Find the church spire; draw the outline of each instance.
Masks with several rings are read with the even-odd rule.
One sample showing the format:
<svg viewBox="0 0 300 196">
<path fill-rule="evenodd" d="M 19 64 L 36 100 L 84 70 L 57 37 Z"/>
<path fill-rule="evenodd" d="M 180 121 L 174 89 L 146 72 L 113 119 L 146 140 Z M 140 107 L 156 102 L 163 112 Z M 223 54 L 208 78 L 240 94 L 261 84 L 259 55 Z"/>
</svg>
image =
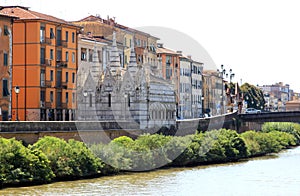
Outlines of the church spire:
<svg viewBox="0 0 300 196">
<path fill-rule="evenodd" d="M 130 73 L 135 74 L 137 71 L 137 67 L 136 56 L 134 48 L 134 43 L 132 43 L 131 47 L 130 56 L 130 60 L 128 66 L 128 71 L 130 71 Z"/>
<path fill-rule="evenodd" d="M 116 38 L 116 34 L 114 30 L 113 35 L 113 39 L 112 48 L 110 56 L 110 69 L 113 76 L 117 75 L 117 73 L 121 66 L 120 62 L 120 58 L 117 46 Z"/>
</svg>

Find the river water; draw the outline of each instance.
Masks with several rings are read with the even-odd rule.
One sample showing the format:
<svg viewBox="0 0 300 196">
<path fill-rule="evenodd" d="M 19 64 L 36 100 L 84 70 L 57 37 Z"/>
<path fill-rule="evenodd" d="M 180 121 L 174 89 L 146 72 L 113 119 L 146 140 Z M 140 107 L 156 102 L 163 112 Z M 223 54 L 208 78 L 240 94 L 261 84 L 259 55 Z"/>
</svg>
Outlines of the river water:
<svg viewBox="0 0 300 196">
<path fill-rule="evenodd" d="M 214 165 L 185 168 L 177 168 L 158 170 L 151 172 L 131 173 L 94 179 L 64 182 L 60 182 L 38 186 L 15 188 L 9 188 L 0 190 L 0 195 L 210 195 L 284 195 L 300 195 L 300 147 L 284 151 L 275 156 L 266 156 L 236 163 Z"/>
</svg>

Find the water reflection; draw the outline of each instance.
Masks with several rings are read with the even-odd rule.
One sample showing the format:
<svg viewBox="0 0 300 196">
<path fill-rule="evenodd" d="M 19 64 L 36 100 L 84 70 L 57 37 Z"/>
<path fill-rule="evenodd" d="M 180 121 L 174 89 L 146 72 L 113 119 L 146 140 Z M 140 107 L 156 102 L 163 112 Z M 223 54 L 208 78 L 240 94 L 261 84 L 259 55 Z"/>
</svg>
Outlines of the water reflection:
<svg viewBox="0 0 300 196">
<path fill-rule="evenodd" d="M 192 168 L 176 168 L 159 170 L 151 172 L 129 173 L 113 176 L 103 177 L 95 179 L 66 182 L 59 182 L 51 184 L 39 186 L 16 188 L 9 188 L 0 191 L 0 195 L 299 195 L 300 193 L 300 147 L 288 150 L 281 153 L 277 156 L 266 156 L 236 163 L 194 167 Z"/>
</svg>

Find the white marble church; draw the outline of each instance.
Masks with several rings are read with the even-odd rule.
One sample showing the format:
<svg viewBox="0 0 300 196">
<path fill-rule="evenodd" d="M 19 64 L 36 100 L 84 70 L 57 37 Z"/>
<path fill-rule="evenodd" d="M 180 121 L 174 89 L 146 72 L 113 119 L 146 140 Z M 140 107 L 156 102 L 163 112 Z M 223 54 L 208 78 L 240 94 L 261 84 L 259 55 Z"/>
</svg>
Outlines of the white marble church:
<svg viewBox="0 0 300 196">
<path fill-rule="evenodd" d="M 120 62 L 119 50 L 117 46 L 115 33 L 113 33 L 113 42 L 109 52 L 109 60 L 106 66 L 106 69 L 102 71 L 99 78 L 94 78 L 90 69 L 86 69 L 88 71 L 84 80 L 80 79 L 81 84 L 77 84 L 77 120 L 82 121 L 101 121 L 126 122 L 136 124 L 141 129 L 175 125 L 176 121 L 176 108 L 174 86 L 161 77 L 161 73 L 160 66 L 145 64 L 138 67 L 133 45 L 131 48 L 130 61 L 126 69 L 122 68 Z M 78 72 L 78 76 L 85 75 Z M 79 66 L 79 71 L 81 70 Z"/>
</svg>

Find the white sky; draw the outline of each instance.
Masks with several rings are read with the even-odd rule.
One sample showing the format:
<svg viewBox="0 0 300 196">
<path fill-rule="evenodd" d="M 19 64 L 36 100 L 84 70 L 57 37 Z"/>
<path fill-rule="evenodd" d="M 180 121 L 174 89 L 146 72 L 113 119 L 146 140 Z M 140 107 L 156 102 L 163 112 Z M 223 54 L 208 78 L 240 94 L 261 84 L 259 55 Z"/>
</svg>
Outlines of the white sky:
<svg viewBox="0 0 300 196">
<path fill-rule="evenodd" d="M 183 1 L 175 0 L 170 1 L 166 0 L 152 0 L 148 1 L 128 0 L 87 0 L 83 1 L 69 0 L 1 0 L 0 5 L 21 5 L 30 7 L 32 10 L 55 16 L 70 21 L 78 20 L 92 14 L 94 15 L 99 14 L 102 18 L 111 17 L 116 17 L 116 21 L 121 24 L 131 27 L 152 26 L 158 26 L 170 28 L 180 31 L 188 35 L 198 42 L 208 53 L 219 68 L 222 63 L 226 69 L 231 68 L 236 76 L 234 80 L 240 82 L 240 78 L 244 82 L 248 82 L 255 85 L 272 84 L 282 81 L 286 84 L 290 84 L 291 88 L 300 92 L 300 81 L 299 83 L 300 63 L 300 12 L 297 0 L 253 0 L 249 1 L 237 0 L 187 0 Z M 179 48 L 172 48 L 175 50 L 182 50 Z"/>
</svg>

